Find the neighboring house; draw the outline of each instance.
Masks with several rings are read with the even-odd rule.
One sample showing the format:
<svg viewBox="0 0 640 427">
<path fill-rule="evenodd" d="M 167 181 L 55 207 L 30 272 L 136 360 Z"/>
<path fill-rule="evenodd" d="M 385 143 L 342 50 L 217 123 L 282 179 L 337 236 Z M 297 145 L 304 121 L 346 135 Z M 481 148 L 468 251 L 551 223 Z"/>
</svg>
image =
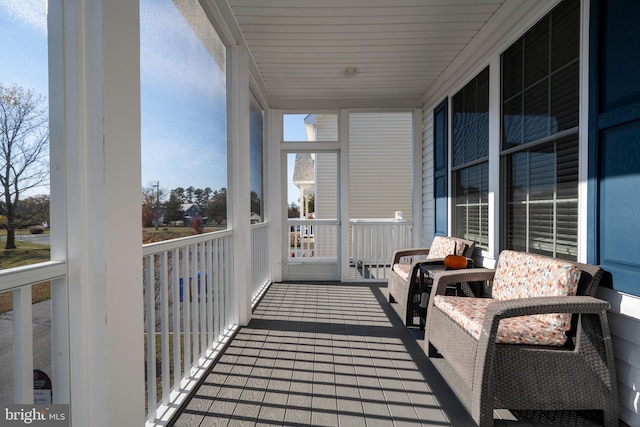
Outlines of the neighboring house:
<svg viewBox="0 0 640 427">
<path fill-rule="evenodd" d="M 261 216 L 258 214 L 254 212 L 251 212 L 250 216 L 250 220 L 251 224 L 255 224 L 261 222 L 262 220 Z"/>
<path fill-rule="evenodd" d="M 191 220 L 194 218 L 202 218 L 201 211 L 197 204 L 193 203 L 186 203 L 182 205 L 182 209 L 184 213 L 185 217 L 184 221 L 187 226 L 191 224 Z"/>
<path fill-rule="evenodd" d="M 315 154 L 306 152 L 301 153 L 297 153 L 295 157 L 293 176 L 293 183 L 299 188 L 299 194 L 298 201 L 300 205 L 300 219 L 304 218 L 305 213 L 309 212 L 309 200 L 315 195 Z"/>
</svg>

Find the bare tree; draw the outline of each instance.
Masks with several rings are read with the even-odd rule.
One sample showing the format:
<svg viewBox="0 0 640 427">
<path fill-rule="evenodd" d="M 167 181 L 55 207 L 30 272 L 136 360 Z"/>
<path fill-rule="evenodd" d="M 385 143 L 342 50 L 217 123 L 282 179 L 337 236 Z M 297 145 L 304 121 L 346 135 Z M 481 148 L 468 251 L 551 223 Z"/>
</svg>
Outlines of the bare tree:
<svg viewBox="0 0 640 427">
<path fill-rule="evenodd" d="M 46 184 L 49 176 L 48 163 L 48 147 L 49 143 L 48 124 L 48 112 L 44 103 L 45 99 L 31 90 L 26 90 L 15 85 L 5 86 L 0 83 L 0 196 L 3 200 L 0 204 L 0 214 L 5 215 L 7 222 L 7 234 L 6 249 L 15 249 L 16 212 L 19 205 L 21 195 L 29 190 Z"/>
</svg>

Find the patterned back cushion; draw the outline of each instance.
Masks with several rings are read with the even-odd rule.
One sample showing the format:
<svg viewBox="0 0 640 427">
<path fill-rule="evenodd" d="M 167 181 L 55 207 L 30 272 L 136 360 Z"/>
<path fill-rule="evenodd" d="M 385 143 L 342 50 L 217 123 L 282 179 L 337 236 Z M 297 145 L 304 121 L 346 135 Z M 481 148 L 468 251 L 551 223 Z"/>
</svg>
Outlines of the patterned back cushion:
<svg viewBox="0 0 640 427">
<path fill-rule="evenodd" d="M 506 300 L 539 296 L 572 296 L 576 295 L 580 272 L 576 267 L 569 263 L 560 260 L 542 257 L 534 254 L 505 250 L 500 254 L 492 286 L 492 298 L 499 300 Z M 570 327 L 571 314 L 541 314 L 534 317 L 556 327 L 561 326 L 567 331 Z"/>
<path fill-rule="evenodd" d="M 448 238 L 444 236 L 435 236 L 430 247 L 427 257 L 428 260 L 435 259 L 442 259 L 451 254 L 456 254 L 456 241 L 452 239 Z"/>
<path fill-rule="evenodd" d="M 456 248 L 455 255 L 461 256 L 464 255 L 465 252 L 467 248 L 467 245 L 461 242 L 456 242 Z"/>
</svg>

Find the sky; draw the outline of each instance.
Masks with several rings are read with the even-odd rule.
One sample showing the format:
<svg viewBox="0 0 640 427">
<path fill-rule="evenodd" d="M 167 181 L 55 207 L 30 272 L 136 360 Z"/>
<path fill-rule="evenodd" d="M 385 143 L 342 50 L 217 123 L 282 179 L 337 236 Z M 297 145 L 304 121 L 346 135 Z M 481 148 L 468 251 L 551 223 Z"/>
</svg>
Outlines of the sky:
<svg viewBox="0 0 640 427">
<path fill-rule="evenodd" d="M 0 0 L 0 64 L 0 83 L 6 87 L 15 85 L 24 89 L 33 91 L 36 95 L 40 95 L 45 98 L 41 107 L 48 108 L 48 84 L 46 31 L 46 0 Z M 43 185 L 24 192 L 22 196 L 30 196 L 49 193 L 48 185 Z"/>
<path fill-rule="evenodd" d="M 141 0 L 141 47 L 142 187 L 149 187 L 159 182 L 161 188 L 167 191 L 179 187 L 209 188 L 216 190 L 227 186 L 226 152 L 226 134 L 225 75 L 177 9 L 172 0 Z M 6 85 L 15 84 L 48 97 L 46 0 L 0 0 L 0 82 Z M 307 140 L 301 115 L 288 115 L 284 125 L 285 140 Z M 289 177 L 289 195 L 297 193 Z M 293 156 L 290 156 L 289 173 L 293 171 Z M 46 187 L 41 193 L 49 192 Z"/>
</svg>

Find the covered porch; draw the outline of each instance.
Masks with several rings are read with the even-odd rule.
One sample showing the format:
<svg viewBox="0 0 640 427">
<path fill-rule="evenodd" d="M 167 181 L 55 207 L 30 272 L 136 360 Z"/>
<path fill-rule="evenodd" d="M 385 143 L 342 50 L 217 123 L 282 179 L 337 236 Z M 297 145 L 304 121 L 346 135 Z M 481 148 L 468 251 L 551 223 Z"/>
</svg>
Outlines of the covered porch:
<svg viewBox="0 0 640 427">
<path fill-rule="evenodd" d="M 162 14 L 143 8 L 159 1 L 49 0 L 47 22 L 50 133 L 51 260 L 39 264 L 0 271 L 0 291 L 12 294 L 13 404 L 33 405 L 34 323 L 31 301 L 35 284 L 51 282 L 50 351 L 54 404 L 69 405 L 71 426 L 258 425 L 473 425 L 464 406 L 440 375 L 446 370 L 424 356 L 419 329 L 405 328 L 385 297 L 386 276 L 393 249 L 429 246 L 435 235 L 451 235 L 476 241 L 475 265 L 492 268 L 502 250 L 515 248 L 601 265 L 611 274 L 596 296 L 609 302 L 617 374 L 621 423 L 640 426 L 640 260 L 637 249 L 640 203 L 640 81 L 637 74 L 639 5 L 633 0 L 457 0 L 329 0 L 325 2 L 289 0 L 176 0 L 163 2 L 160 9 L 174 19 L 160 22 L 156 37 L 177 25 L 190 30 L 216 73 L 216 118 L 225 132 L 208 134 L 204 144 L 173 163 L 210 174 L 224 169 L 226 198 L 224 230 L 142 245 L 140 220 L 143 167 L 143 122 L 161 106 L 174 107 L 174 97 L 152 105 L 143 103 L 145 59 L 165 59 L 161 52 L 141 49 L 141 21 L 158 21 Z M 328 155 L 327 170 L 315 169 L 314 182 L 330 183 L 331 203 L 324 204 L 315 193 L 315 217 L 288 217 L 287 158 L 296 152 Z M 496 425 L 592 425 L 590 413 L 497 413 Z M 289 114 L 330 118 L 322 136 L 316 120 L 313 139 L 287 139 L 284 122 Z M 197 104 L 187 113 L 186 128 L 212 120 Z M 223 165 L 200 161 L 204 152 L 217 152 L 212 141 L 223 142 Z M 161 76 L 170 82 L 198 68 L 178 60 L 176 72 Z M 262 212 L 253 211 L 254 170 L 258 171 Z M 403 125 L 392 129 L 379 117 L 402 114 Z M 321 257 L 319 230 L 327 230 L 327 252 Z M 208 94 L 197 83 L 188 94 Z M 402 139 L 405 157 L 396 157 Z M 171 93 L 187 92 L 177 83 Z M 206 73 L 196 83 L 215 79 Z"/>
<path fill-rule="evenodd" d="M 255 426 L 279 425 L 290 426 L 472 426 L 474 421 L 442 375 L 450 372 L 443 360 L 427 360 L 423 345 L 424 331 L 404 327 L 392 304 L 388 304 L 385 284 L 309 283 L 274 283 L 255 308 L 251 322 L 240 329 L 192 394 L 176 414 L 170 426 L 199 426 L 230 425 Z M 518 411 L 497 410 L 494 416 L 496 426 L 598 426 L 598 414 L 594 411 Z"/>
</svg>

